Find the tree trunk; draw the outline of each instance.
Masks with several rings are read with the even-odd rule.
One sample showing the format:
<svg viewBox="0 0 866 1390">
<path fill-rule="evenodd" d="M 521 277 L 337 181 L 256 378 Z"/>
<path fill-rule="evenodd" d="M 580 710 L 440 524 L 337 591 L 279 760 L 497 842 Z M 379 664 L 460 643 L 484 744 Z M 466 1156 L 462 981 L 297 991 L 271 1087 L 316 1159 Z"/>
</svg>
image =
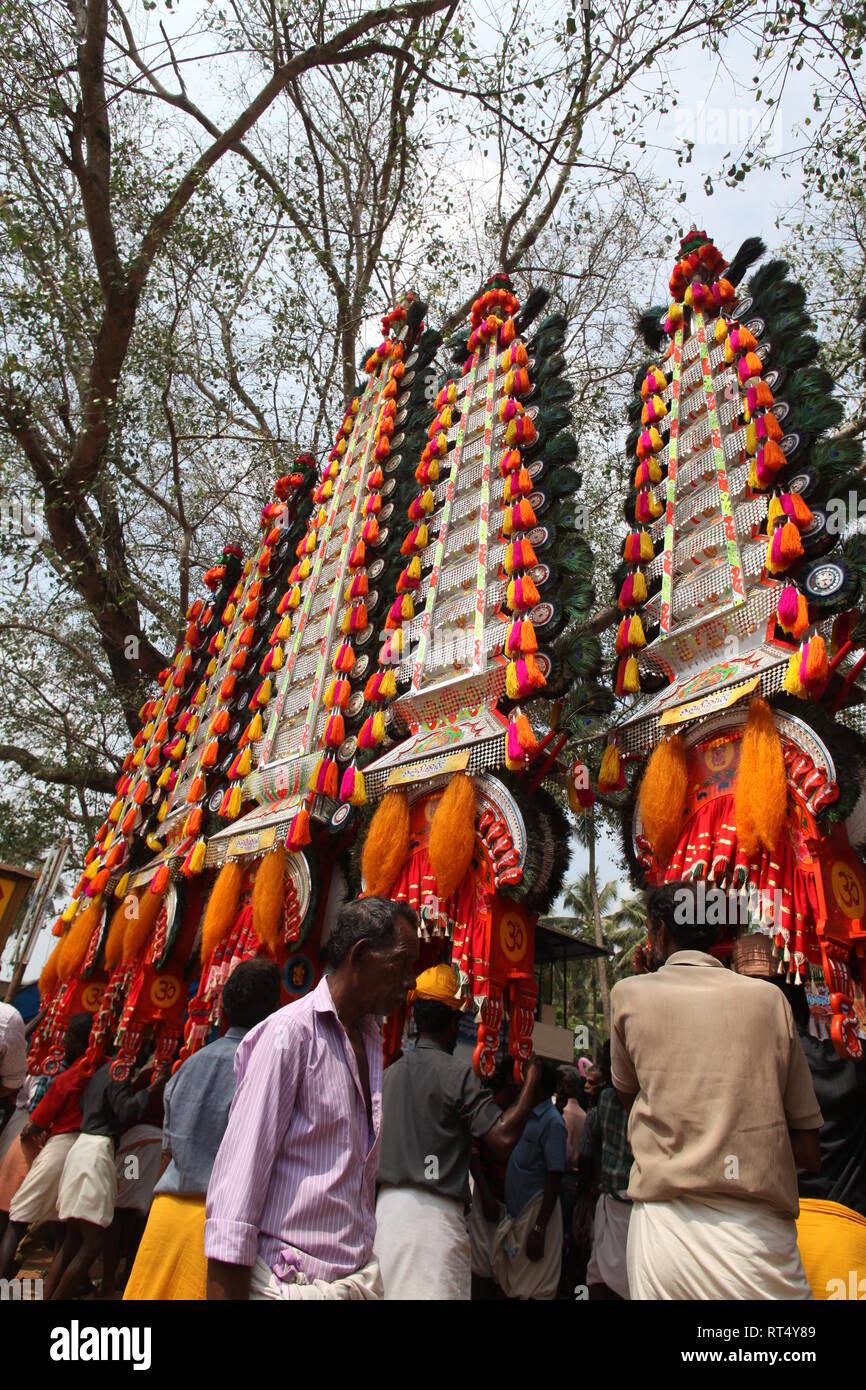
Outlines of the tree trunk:
<svg viewBox="0 0 866 1390">
<path fill-rule="evenodd" d="M 598 1060 L 597 1000 L 597 969 L 598 961 L 593 959 L 591 968 L 592 988 L 592 1060 L 595 1065 Z"/>
<path fill-rule="evenodd" d="M 355 393 L 357 379 L 355 330 L 351 322 L 347 322 L 341 313 L 340 337 L 341 345 L 342 373 L 344 402 L 347 406 L 351 401 Z"/>
<path fill-rule="evenodd" d="M 605 944 L 603 935 L 597 883 L 595 854 L 596 838 L 596 827 L 594 811 L 586 811 L 587 819 L 587 837 L 589 856 L 588 874 L 590 883 L 594 923 L 595 941 L 597 946 L 604 948 Z M 597 958 L 599 984 L 601 997 L 604 1033 L 605 1040 L 610 1036 L 610 994 L 608 981 L 606 957 Z"/>
</svg>

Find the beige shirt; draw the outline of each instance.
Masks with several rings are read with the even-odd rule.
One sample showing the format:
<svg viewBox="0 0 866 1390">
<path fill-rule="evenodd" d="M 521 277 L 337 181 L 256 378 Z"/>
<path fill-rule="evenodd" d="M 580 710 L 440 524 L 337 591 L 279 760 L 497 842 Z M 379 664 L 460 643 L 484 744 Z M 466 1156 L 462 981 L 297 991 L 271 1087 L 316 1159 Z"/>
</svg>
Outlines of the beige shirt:
<svg viewBox="0 0 866 1390">
<path fill-rule="evenodd" d="M 658 972 L 619 981 L 612 990 L 612 1078 L 619 1092 L 636 1095 L 629 1118 L 629 1138 L 634 1156 L 628 1192 L 633 1201 L 665 1201 L 680 1197 L 721 1195 L 755 1200 L 795 1217 L 799 1212 L 796 1171 L 787 1129 L 820 1129 L 822 1119 L 808 1068 L 789 1008 L 782 993 L 771 982 L 736 975 L 708 953 L 678 950 Z"/>
</svg>

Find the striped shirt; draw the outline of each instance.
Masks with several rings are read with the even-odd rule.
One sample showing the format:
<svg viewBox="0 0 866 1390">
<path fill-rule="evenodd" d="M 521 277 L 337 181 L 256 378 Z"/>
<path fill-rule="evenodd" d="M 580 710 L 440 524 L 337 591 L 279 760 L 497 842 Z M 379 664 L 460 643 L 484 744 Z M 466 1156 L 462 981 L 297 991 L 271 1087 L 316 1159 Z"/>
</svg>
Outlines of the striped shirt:
<svg viewBox="0 0 866 1390">
<path fill-rule="evenodd" d="M 208 1258 L 231 1264 L 251 1266 L 260 1255 L 281 1281 L 294 1282 L 298 1274 L 331 1282 L 363 1267 L 371 1258 L 375 1228 L 375 1186 L 379 1162 L 383 1063 L 381 1031 L 370 1015 L 360 1022 L 368 1062 L 373 1124 L 370 1128 L 354 1051 L 333 1004 L 326 976 L 312 993 L 273 1014 L 246 1035 L 235 1054 L 236 1093 L 208 1188 L 204 1248 Z"/>
</svg>

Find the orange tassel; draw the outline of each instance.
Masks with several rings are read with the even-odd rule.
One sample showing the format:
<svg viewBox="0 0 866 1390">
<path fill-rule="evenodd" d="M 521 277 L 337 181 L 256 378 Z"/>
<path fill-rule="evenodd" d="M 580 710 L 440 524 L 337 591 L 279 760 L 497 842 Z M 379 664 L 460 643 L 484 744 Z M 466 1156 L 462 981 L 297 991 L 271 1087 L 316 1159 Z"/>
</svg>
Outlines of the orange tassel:
<svg viewBox="0 0 866 1390">
<path fill-rule="evenodd" d="M 202 925 L 200 957 L 203 967 L 232 924 L 236 916 L 244 875 L 241 865 L 236 861 L 227 861 L 223 866 L 215 882 L 208 901 Z"/>
<path fill-rule="evenodd" d="M 102 897 L 98 896 L 92 899 L 84 910 L 76 918 L 60 943 L 60 950 L 57 960 L 57 976 L 62 981 L 67 981 L 78 972 L 84 962 L 94 929 L 98 926 L 102 915 Z"/>
<path fill-rule="evenodd" d="M 387 896 L 409 854 L 410 846 L 410 821 L 408 800 L 405 792 L 400 789 L 387 792 L 375 813 L 369 827 L 362 851 L 361 866 L 367 894 L 375 896 Z"/>
<path fill-rule="evenodd" d="M 43 967 L 40 975 L 38 984 L 40 999 L 44 1002 L 47 997 L 53 990 L 58 981 L 58 962 L 63 943 L 61 938 L 50 954 Z"/>
<path fill-rule="evenodd" d="M 156 923 L 163 901 L 163 895 L 152 892 L 148 889 L 142 893 L 138 903 L 138 914 L 129 919 L 124 930 L 122 958 L 124 965 L 132 960 L 146 944 Z"/>
<path fill-rule="evenodd" d="M 106 968 L 111 971 L 121 959 L 124 937 L 128 922 L 138 913 L 138 896 L 134 893 L 128 893 L 118 905 L 113 913 L 107 936 L 104 955 Z"/>
<path fill-rule="evenodd" d="M 678 734 L 656 746 L 648 762 L 639 791 L 639 807 L 643 833 L 649 841 L 658 863 L 666 863 L 677 843 L 684 815 L 687 789 L 687 757 L 685 747 Z"/>
<path fill-rule="evenodd" d="M 786 771 L 781 743 L 770 708 L 762 698 L 752 700 L 742 742 L 734 791 L 734 811 L 738 848 L 751 857 L 761 848 L 771 852 L 777 848 L 783 832 L 787 805 Z"/>
<path fill-rule="evenodd" d="M 281 842 L 275 849 L 266 855 L 258 866 L 252 896 L 253 928 L 258 939 L 272 954 L 276 953 L 285 894 L 284 876 L 285 862 L 285 849 Z"/>
<path fill-rule="evenodd" d="M 435 877 L 440 898 L 447 899 L 459 888 L 470 866 L 474 850 L 476 801 L 475 788 L 471 778 L 464 773 L 457 773 L 451 779 L 433 814 L 428 846 L 428 853 Z"/>
</svg>

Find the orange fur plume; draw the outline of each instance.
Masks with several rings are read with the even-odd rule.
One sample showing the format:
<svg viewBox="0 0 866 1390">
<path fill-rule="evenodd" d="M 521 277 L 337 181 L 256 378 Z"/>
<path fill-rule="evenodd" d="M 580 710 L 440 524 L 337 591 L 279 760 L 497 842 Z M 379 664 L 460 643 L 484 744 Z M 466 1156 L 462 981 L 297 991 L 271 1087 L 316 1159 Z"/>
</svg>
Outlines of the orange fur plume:
<svg viewBox="0 0 866 1390">
<path fill-rule="evenodd" d="M 40 997 L 43 1002 L 53 990 L 58 980 L 58 962 L 63 943 L 62 937 L 51 952 L 42 969 L 38 984 Z"/>
<path fill-rule="evenodd" d="M 124 929 L 122 959 L 124 963 L 130 961 L 146 943 L 156 922 L 165 893 L 153 893 L 148 886 L 142 892 L 138 901 L 138 912 L 129 918 Z"/>
<path fill-rule="evenodd" d="M 452 777 L 433 815 L 428 847 L 428 852 L 440 897 L 447 898 L 460 886 L 470 866 L 474 849 L 476 800 L 473 780 L 464 773 L 457 773 Z"/>
<path fill-rule="evenodd" d="M 110 971 L 121 959 L 126 928 L 129 922 L 138 912 L 138 896 L 130 891 L 120 902 L 113 913 L 106 940 L 104 955 L 105 965 Z"/>
<path fill-rule="evenodd" d="M 213 886 L 205 912 L 202 926 L 201 959 L 203 967 L 232 924 L 236 915 L 244 874 L 241 864 L 236 861 L 227 861 L 223 866 Z"/>
<path fill-rule="evenodd" d="M 71 978 L 80 968 L 85 958 L 92 934 L 101 920 L 102 906 L 102 896 L 97 896 L 90 901 L 85 909 L 78 915 L 61 941 L 57 962 L 57 974 L 59 979 L 65 981 Z"/>
<path fill-rule="evenodd" d="M 410 823 L 408 799 L 404 790 L 392 790 L 386 794 L 371 821 L 362 851 L 361 867 L 367 894 L 375 896 L 387 896 L 409 854 L 410 844 Z"/>
<path fill-rule="evenodd" d="M 740 752 L 739 764 L 734 791 L 734 811 L 738 845 L 746 854 L 754 855 L 760 847 L 772 852 L 778 845 L 783 831 L 787 806 L 786 772 L 781 742 L 768 704 L 762 699 L 754 699 L 751 703 Z"/>
<path fill-rule="evenodd" d="M 276 848 L 265 856 L 259 865 L 256 875 L 252 896 L 253 928 L 260 942 L 274 953 L 278 944 L 280 923 L 285 894 L 284 879 L 285 855 L 284 845 L 281 841 Z"/>
<path fill-rule="evenodd" d="M 639 791 L 639 807 L 643 833 L 650 842 L 656 859 L 661 863 L 666 862 L 675 848 L 682 824 L 687 790 L 687 757 L 685 747 L 678 734 L 657 745 L 650 758 Z"/>
</svg>

